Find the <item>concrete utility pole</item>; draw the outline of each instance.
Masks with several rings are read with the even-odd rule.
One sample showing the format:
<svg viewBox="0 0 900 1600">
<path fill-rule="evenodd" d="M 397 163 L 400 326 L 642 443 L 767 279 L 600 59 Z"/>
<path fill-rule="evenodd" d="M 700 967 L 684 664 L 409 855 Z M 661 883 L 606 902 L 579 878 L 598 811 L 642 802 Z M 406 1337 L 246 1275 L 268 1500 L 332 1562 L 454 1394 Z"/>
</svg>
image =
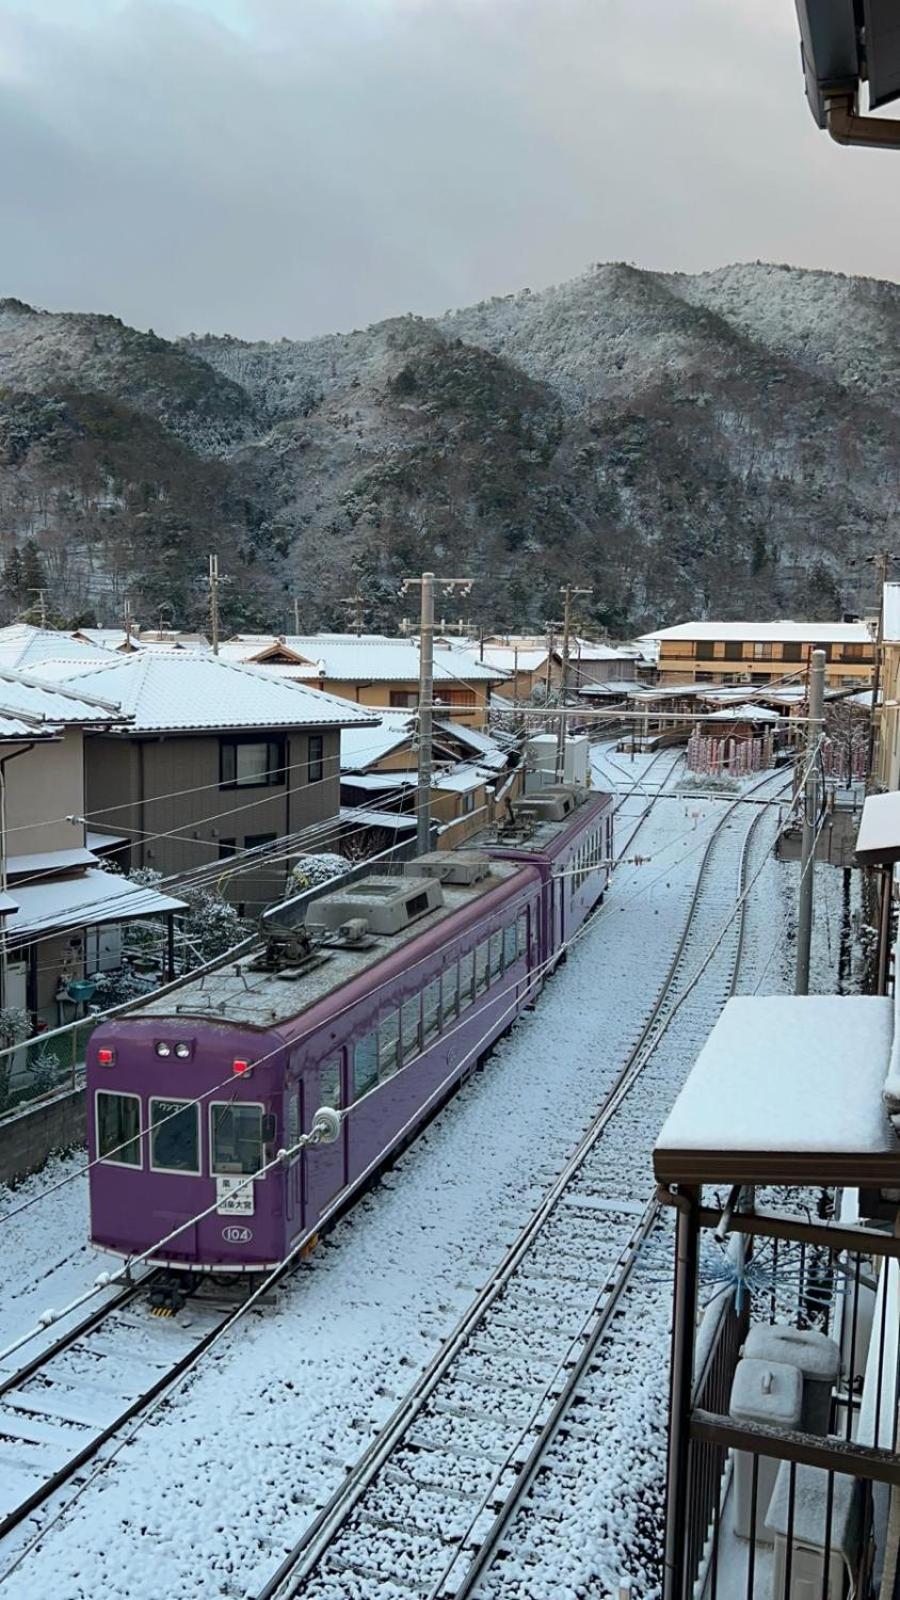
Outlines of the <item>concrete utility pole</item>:
<svg viewBox="0 0 900 1600">
<path fill-rule="evenodd" d="M 865 558 L 867 562 L 874 564 L 878 575 L 878 621 L 876 637 L 874 670 L 872 688 L 872 701 L 867 751 L 866 774 L 866 794 L 871 790 L 873 777 L 875 733 L 881 675 L 881 662 L 883 650 L 884 616 L 884 587 L 886 583 L 889 565 L 897 557 L 889 550 L 882 550 L 869 557 Z"/>
<path fill-rule="evenodd" d="M 472 580 L 461 578 L 436 578 L 432 572 L 425 572 L 418 578 L 403 579 L 401 595 L 416 587 L 420 588 L 421 601 L 420 622 L 420 658 L 417 753 L 417 853 L 424 854 L 431 848 L 431 790 L 433 770 L 433 720 L 434 600 L 436 583 L 443 589 L 461 588 L 465 593 L 471 592 Z"/>
<path fill-rule="evenodd" d="M 210 625 L 212 650 L 214 655 L 218 655 L 219 649 L 219 579 L 218 554 L 209 554 L 209 563 L 208 580 L 210 592 Z"/>
<path fill-rule="evenodd" d="M 293 600 L 294 632 L 295 636 L 299 636 L 301 632 L 300 626 L 299 609 L 299 598 L 294 595 Z"/>
<path fill-rule="evenodd" d="M 560 590 L 564 597 L 563 641 L 562 668 L 560 687 L 560 710 L 557 740 L 556 767 L 556 781 L 562 783 L 565 773 L 565 755 L 566 719 L 565 704 L 568 687 L 572 597 L 592 594 L 592 587 L 577 587 L 568 581 Z"/>
<path fill-rule="evenodd" d="M 812 653 L 809 686 L 809 717 L 805 755 L 806 769 L 805 779 L 800 882 L 799 887 L 795 995 L 808 995 L 811 938 L 813 919 L 813 896 L 815 853 L 820 794 L 819 785 L 819 745 L 823 727 L 825 651 L 816 648 Z"/>
<path fill-rule="evenodd" d="M 33 589 L 30 592 L 38 596 L 38 601 L 40 624 L 41 629 L 46 629 L 47 625 L 47 616 L 46 589 L 42 587 Z"/>
</svg>

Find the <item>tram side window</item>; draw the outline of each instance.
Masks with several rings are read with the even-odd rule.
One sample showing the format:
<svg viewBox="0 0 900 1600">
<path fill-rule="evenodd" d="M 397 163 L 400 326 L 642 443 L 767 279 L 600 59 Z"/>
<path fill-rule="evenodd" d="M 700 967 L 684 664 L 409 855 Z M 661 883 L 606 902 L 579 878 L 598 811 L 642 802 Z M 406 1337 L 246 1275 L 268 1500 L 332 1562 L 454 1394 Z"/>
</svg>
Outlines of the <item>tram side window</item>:
<svg viewBox="0 0 900 1600">
<path fill-rule="evenodd" d="M 404 1064 L 418 1053 L 420 1046 L 419 1040 L 421 1004 L 420 996 L 417 994 L 404 1002 L 401 1014 L 402 1044 L 402 1055 Z"/>
<path fill-rule="evenodd" d="M 299 1089 L 297 1085 L 289 1082 L 285 1092 L 285 1144 L 289 1149 L 294 1147 L 298 1141 L 300 1130 Z"/>
<path fill-rule="evenodd" d="M 141 1167 L 140 1126 L 140 1098 L 136 1095 L 99 1091 L 96 1097 L 96 1119 L 98 1156 L 102 1160 L 127 1166 Z"/>
<path fill-rule="evenodd" d="M 527 912 L 521 911 L 518 917 L 516 926 L 517 930 L 517 950 L 519 957 L 525 956 L 527 952 Z"/>
<path fill-rule="evenodd" d="M 149 1103 L 151 1131 L 151 1168 L 195 1174 L 199 1173 L 199 1107 L 189 1101 L 151 1098 Z"/>
<path fill-rule="evenodd" d="M 490 935 L 490 968 L 491 982 L 501 974 L 502 968 L 503 936 L 503 930 L 498 930 Z"/>
<path fill-rule="evenodd" d="M 503 931 L 504 950 L 503 954 L 504 964 L 507 968 L 515 963 L 517 956 L 517 947 L 516 924 L 510 924 Z"/>
<path fill-rule="evenodd" d="M 263 1109 L 261 1105 L 236 1102 L 212 1103 L 210 1110 L 210 1170 L 213 1175 L 250 1175 L 259 1171 L 263 1164 L 262 1153 L 262 1123 Z M 293 1096 L 294 1105 L 298 1104 L 296 1091 Z"/>
<path fill-rule="evenodd" d="M 319 1066 L 319 1105 L 337 1110 L 341 1109 L 342 1102 L 341 1081 L 341 1056 L 337 1055 Z"/>
<path fill-rule="evenodd" d="M 475 985 L 477 995 L 482 993 L 488 988 L 488 941 L 483 941 L 475 949 Z"/>
<path fill-rule="evenodd" d="M 451 1022 L 458 1015 L 459 1001 L 459 970 L 455 961 L 443 972 L 441 981 L 442 993 L 442 1019 L 444 1024 Z"/>
<path fill-rule="evenodd" d="M 378 1031 L 378 1077 L 381 1082 L 396 1072 L 399 1062 L 399 1041 L 400 1023 L 399 1012 L 393 1011 L 381 1020 Z"/>
<path fill-rule="evenodd" d="M 427 1044 L 437 1036 L 440 1030 L 440 1014 L 441 992 L 440 980 L 436 979 L 426 985 L 423 995 L 423 1043 Z"/>
<path fill-rule="evenodd" d="M 475 982 L 474 973 L 475 953 L 473 949 L 463 953 L 460 958 L 460 1000 L 461 1008 L 465 1008 L 472 1002 L 475 992 Z"/>
<path fill-rule="evenodd" d="M 353 1058 L 353 1096 L 356 1101 L 373 1087 L 378 1078 L 378 1060 L 377 1035 L 373 1030 L 355 1043 Z"/>
</svg>

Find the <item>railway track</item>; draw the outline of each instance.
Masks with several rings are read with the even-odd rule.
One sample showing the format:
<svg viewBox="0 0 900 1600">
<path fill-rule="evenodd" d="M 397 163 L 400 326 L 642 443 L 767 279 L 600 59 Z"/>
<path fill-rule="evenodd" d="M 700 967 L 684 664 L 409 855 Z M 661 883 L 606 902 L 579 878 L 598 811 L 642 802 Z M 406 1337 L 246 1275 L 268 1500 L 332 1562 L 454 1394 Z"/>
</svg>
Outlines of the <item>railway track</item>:
<svg viewBox="0 0 900 1600">
<path fill-rule="evenodd" d="M 741 824 L 740 799 L 728 804 L 706 844 L 681 936 L 661 988 L 603 1105 L 565 1165 L 437 1355 L 263 1588 L 255 1600 L 364 1600 L 393 1588 L 421 1600 L 470 1595 L 499 1557 L 507 1530 L 565 1424 L 574 1399 L 591 1376 L 648 1239 L 660 1224 L 657 1203 L 649 1197 L 650 1152 L 655 1134 L 718 1009 L 735 987 L 743 943 L 744 907 L 721 938 L 724 893 L 711 867 Z M 761 807 L 743 834 L 736 892 L 746 887 L 751 841 L 767 811 Z M 699 1002 L 688 1009 L 682 1002 L 693 991 Z M 769 774 L 756 788 L 784 781 Z"/>
<path fill-rule="evenodd" d="M 78 1480 L 80 1472 L 139 1414 L 166 1391 L 241 1312 L 241 1302 L 219 1303 L 203 1291 L 191 1298 L 178 1316 L 161 1322 L 151 1316 L 143 1298 L 161 1274 L 152 1270 L 98 1307 L 12 1373 L 0 1374 L 0 1541 L 40 1510 L 67 1483 Z M 629 843 L 652 809 L 658 792 L 649 795 L 629 839 Z M 272 1287 L 291 1269 L 287 1267 L 272 1280 Z M 670 765 L 663 777 L 662 789 L 674 770 Z"/>
</svg>

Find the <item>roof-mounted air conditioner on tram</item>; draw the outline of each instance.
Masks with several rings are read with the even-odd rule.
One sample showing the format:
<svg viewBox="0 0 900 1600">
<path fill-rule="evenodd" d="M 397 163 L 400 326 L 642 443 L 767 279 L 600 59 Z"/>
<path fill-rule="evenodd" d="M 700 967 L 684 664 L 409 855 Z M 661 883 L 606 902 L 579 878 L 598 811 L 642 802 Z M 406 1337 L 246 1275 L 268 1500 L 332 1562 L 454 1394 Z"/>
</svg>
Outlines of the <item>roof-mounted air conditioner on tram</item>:
<svg viewBox="0 0 900 1600">
<path fill-rule="evenodd" d="M 387 935 L 400 933 L 413 922 L 443 905 L 443 896 L 440 882 L 435 878 L 396 876 L 373 876 L 352 883 L 330 895 L 323 897 L 310 904 L 307 925 L 310 931 L 337 932 L 353 922 L 364 921 L 368 933 Z"/>
<path fill-rule="evenodd" d="M 562 821 L 574 808 L 574 801 L 569 797 L 544 790 L 522 796 L 514 803 L 517 816 L 530 818 L 536 821 Z"/>
<path fill-rule="evenodd" d="M 404 874 L 438 879 L 442 883 L 460 886 L 469 886 L 489 876 L 491 867 L 489 858 L 478 851 L 461 851 L 451 852 L 436 850 L 419 856 L 404 864 Z"/>
</svg>

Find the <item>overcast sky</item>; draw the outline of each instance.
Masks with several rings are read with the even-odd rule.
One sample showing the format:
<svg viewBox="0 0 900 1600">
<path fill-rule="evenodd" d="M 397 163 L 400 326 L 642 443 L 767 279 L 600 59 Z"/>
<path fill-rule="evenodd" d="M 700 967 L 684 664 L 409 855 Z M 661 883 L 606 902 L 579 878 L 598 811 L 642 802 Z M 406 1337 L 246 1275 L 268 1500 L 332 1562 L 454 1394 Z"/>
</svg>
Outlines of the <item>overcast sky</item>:
<svg viewBox="0 0 900 1600">
<path fill-rule="evenodd" d="M 364 324 L 405 310 L 432 313 L 498 293 L 560 281 L 600 259 L 687 270 L 758 258 L 895 277 L 900 245 L 895 153 L 842 150 L 815 128 L 803 98 L 793 0 L 119 0 L 0 0 L 0 292 L 53 308 L 104 310 L 162 333 L 229 331 L 245 337 L 301 336 Z"/>
</svg>

